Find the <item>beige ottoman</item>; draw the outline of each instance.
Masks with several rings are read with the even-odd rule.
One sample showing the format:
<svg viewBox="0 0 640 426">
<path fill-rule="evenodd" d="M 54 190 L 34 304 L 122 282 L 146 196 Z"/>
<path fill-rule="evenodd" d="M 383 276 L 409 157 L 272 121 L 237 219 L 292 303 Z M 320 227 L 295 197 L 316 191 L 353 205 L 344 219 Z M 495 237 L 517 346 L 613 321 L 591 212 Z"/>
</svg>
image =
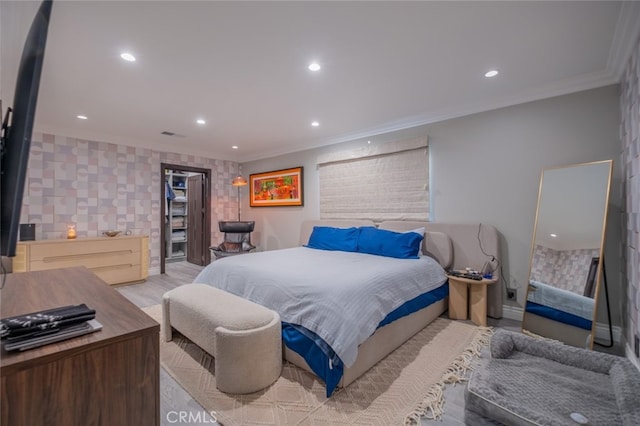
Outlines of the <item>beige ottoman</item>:
<svg viewBox="0 0 640 426">
<path fill-rule="evenodd" d="M 205 284 L 188 284 L 176 288 L 163 295 L 163 327 L 166 341 L 172 340 L 172 326 L 215 358 L 216 385 L 219 390 L 229 393 L 244 394 L 258 391 L 270 385 L 280 376 L 282 367 L 281 324 L 279 315 L 274 311 L 224 291 Z"/>
</svg>

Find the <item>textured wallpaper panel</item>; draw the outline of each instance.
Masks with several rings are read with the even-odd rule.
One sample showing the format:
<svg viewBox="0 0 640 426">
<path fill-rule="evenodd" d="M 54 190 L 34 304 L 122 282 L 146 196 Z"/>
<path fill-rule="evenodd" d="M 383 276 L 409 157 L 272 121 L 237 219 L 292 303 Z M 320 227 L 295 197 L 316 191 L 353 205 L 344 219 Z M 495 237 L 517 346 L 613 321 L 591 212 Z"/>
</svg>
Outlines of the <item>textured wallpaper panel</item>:
<svg viewBox="0 0 640 426">
<path fill-rule="evenodd" d="M 621 121 L 620 130 L 622 143 L 621 162 L 623 173 L 623 199 L 625 199 L 622 222 L 625 227 L 622 231 L 623 238 L 622 253 L 626 266 L 625 272 L 628 283 L 628 296 L 625 313 L 627 329 L 627 341 L 630 348 L 634 348 L 634 336 L 640 336 L 640 188 L 640 44 L 639 39 L 633 50 L 632 56 L 627 65 L 621 83 Z"/>
<path fill-rule="evenodd" d="M 127 230 L 136 235 L 148 235 L 150 239 L 150 273 L 158 273 L 160 265 L 160 241 L 161 163 L 192 166 L 211 170 L 211 219 L 214 224 L 219 220 L 235 217 L 237 193 L 229 183 L 238 172 L 238 164 L 234 162 L 203 158 L 175 153 L 169 153 L 103 142 L 88 141 L 56 135 L 35 133 L 33 138 L 21 218 L 21 223 L 36 223 L 36 239 L 65 239 L 67 224 L 75 223 L 78 236 L 94 237 L 109 229 Z M 212 243 L 221 239 L 217 226 L 211 226 Z"/>
<path fill-rule="evenodd" d="M 587 249 L 559 251 L 544 246 L 536 245 L 533 257 L 531 275 L 531 279 L 553 285 L 559 288 L 567 290 L 582 295 L 583 293 L 591 263 L 592 257 L 599 257 L 599 249 Z"/>
</svg>

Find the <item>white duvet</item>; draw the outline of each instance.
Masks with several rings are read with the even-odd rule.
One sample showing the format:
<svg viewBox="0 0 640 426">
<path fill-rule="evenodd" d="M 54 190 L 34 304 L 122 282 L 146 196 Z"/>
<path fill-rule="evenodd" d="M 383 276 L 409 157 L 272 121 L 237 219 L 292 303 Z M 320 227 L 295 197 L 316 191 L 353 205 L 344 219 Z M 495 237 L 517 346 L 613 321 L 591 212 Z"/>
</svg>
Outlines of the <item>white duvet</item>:
<svg viewBox="0 0 640 426">
<path fill-rule="evenodd" d="M 551 285 L 537 281 L 530 280 L 530 286 L 533 287 L 528 293 L 527 300 L 535 303 L 562 311 L 567 313 L 572 314 L 591 321 L 593 320 L 595 303 L 594 299 L 571 292 L 570 291 L 554 287 Z"/>
<path fill-rule="evenodd" d="M 303 247 L 297 247 L 222 258 L 211 263 L 197 276 L 194 282 L 208 284 L 250 300 L 278 312 L 283 322 L 300 325 L 314 332 L 329 344 L 348 368 L 356 361 L 358 346 L 368 338 L 387 315 L 405 302 L 442 285 L 447 280 L 443 268 L 432 258 L 424 256 L 417 259 L 400 259 L 350 252 L 320 250 Z"/>
</svg>

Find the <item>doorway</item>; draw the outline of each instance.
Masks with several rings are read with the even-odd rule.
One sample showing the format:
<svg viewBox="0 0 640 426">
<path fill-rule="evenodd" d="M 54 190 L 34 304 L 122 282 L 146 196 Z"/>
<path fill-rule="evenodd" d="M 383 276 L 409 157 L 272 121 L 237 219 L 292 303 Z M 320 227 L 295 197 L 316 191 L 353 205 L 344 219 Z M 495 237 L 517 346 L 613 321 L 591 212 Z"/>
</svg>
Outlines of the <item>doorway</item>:
<svg viewBox="0 0 640 426">
<path fill-rule="evenodd" d="M 175 164 L 161 163 L 161 179 L 160 240 L 160 272 L 165 273 L 166 262 L 183 261 L 202 266 L 207 265 L 210 261 L 210 254 L 209 249 L 211 236 L 210 219 L 210 179 L 211 173 L 210 169 L 206 169 Z"/>
</svg>

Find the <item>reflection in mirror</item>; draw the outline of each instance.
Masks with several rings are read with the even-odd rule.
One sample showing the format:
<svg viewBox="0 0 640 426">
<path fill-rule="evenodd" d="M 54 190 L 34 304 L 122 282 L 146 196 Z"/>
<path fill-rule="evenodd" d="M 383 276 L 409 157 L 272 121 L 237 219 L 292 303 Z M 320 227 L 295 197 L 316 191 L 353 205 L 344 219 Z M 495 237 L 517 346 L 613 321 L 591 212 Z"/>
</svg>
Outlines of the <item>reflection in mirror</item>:
<svg viewBox="0 0 640 426">
<path fill-rule="evenodd" d="M 598 292 L 608 199 L 612 172 L 612 160 L 543 170 L 541 178 L 537 212 L 532 243 L 528 291 L 523 320 L 523 331 L 561 341 L 574 346 L 592 348 L 595 326 L 596 303 Z"/>
</svg>

